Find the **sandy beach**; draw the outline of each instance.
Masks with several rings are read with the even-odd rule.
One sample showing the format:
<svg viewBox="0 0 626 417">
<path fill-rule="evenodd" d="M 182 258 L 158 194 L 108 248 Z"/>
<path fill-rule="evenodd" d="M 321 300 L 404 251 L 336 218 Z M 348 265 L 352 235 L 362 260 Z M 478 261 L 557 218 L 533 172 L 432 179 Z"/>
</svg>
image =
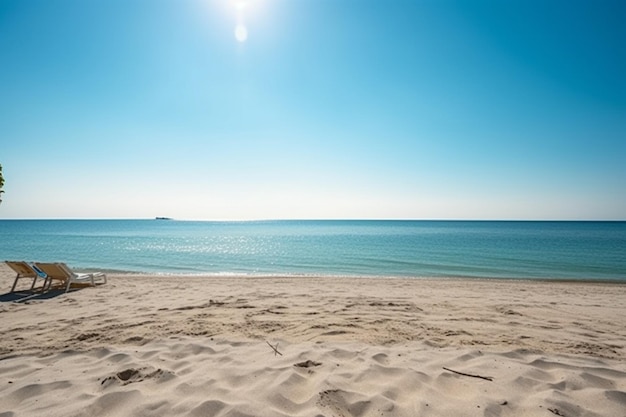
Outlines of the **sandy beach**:
<svg viewBox="0 0 626 417">
<path fill-rule="evenodd" d="M 20 303 L 12 302 L 18 295 L 7 294 L 15 277 L 4 263 L 0 268 L 0 317 L 0 416 L 512 416 L 626 416 L 626 284 L 483 280 L 430 279 L 189 277 L 109 274 L 108 284 L 65 293 L 53 292 Z"/>
</svg>

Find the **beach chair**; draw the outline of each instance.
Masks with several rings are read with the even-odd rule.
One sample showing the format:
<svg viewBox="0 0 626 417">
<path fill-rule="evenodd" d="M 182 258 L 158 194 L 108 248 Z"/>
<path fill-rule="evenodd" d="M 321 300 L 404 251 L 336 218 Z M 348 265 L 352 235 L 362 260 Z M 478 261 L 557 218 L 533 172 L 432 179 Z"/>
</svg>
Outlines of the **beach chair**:
<svg viewBox="0 0 626 417">
<path fill-rule="evenodd" d="M 61 285 L 61 287 L 65 287 L 65 292 L 69 291 L 70 287 L 73 285 L 85 285 L 96 286 L 96 280 L 101 280 L 102 284 L 106 284 L 107 280 L 106 275 L 100 272 L 81 274 L 77 274 L 70 269 L 65 263 L 35 263 L 35 266 L 44 272 L 51 281 L 49 285 L 51 286 L 53 281 L 58 281 Z"/>
<path fill-rule="evenodd" d="M 36 283 L 38 279 L 44 279 L 44 283 L 41 289 L 41 292 L 45 291 L 47 285 L 49 280 L 45 273 L 37 271 L 33 266 L 26 262 L 22 261 L 5 261 L 6 264 L 17 274 L 11 289 L 10 293 L 13 293 L 15 291 L 17 284 L 20 279 L 32 279 L 32 283 L 29 291 L 33 291 Z"/>
</svg>

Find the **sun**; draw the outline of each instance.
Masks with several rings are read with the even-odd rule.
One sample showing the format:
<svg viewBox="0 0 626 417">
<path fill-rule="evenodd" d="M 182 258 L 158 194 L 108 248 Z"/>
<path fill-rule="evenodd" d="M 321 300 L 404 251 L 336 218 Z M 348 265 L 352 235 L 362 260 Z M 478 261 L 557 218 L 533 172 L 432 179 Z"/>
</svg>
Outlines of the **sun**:
<svg viewBox="0 0 626 417">
<path fill-rule="evenodd" d="M 237 41 L 242 43 L 246 41 L 248 37 L 248 32 L 246 27 L 242 24 L 237 24 L 234 31 L 235 37 Z"/>
<path fill-rule="evenodd" d="M 245 9 L 247 5 L 247 1 L 245 0 L 235 0 L 234 3 L 235 7 L 239 10 L 241 10 Z"/>
</svg>

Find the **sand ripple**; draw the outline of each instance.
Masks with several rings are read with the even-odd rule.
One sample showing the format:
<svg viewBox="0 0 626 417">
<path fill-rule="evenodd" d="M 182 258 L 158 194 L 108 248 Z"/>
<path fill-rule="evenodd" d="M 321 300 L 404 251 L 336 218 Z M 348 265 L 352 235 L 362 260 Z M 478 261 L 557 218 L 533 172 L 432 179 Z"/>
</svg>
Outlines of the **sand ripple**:
<svg viewBox="0 0 626 417">
<path fill-rule="evenodd" d="M 436 350 L 414 341 L 392 347 L 333 342 L 292 344 L 280 340 L 282 357 L 277 355 L 263 342 L 232 343 L 228 341 L 182 337 L 152 342 L 139 347 L 62 352 L 43 357 L 26 355 L 0 361 L 0 374 L 3 415 L 34 415 L 63 416 L 156 416 L 161 415 L 210 416 L 405 416 L 425 415 L 506 416 L 531 415 L 596 416 L 622 416 L 626 408 L 626 365 L 607 359 L 588 359 L 563 355 L 544 356 L 523 350 L 495 353 L 447 348 Z M 444 368 L 472 375 L 489 375 L 493 381 L 457 374 Z"/>
</svg>

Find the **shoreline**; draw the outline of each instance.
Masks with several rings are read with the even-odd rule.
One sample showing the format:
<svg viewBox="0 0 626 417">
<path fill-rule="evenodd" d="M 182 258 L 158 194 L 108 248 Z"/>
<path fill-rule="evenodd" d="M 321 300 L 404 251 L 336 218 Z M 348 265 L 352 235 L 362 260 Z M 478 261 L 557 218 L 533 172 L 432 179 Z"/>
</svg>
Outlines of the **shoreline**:
<svg viewBox="0 0 626 417">
<path fill-rule="evenodd" d="M 177 415 L 186 416 L 415 416 L 554 415 L 553 409 L 566 416 L 620 415 L 626 407 L 626 329 L 621 319 L 626 316 L 626 284 L 482 279 L 331 278 L 166 276 L 147 274 L 109 274 L 107 284 L 32 299 L 23 303 L 0 302 L 0 377 L 9 383 L 0 385 L 5 411 L 16 415 L 85 416 Z M 0 294 L 9 290 L 14 277 L 4 265 L 0 269 Z M 491 377 L 492 381 L 457 374 L 451 371 Z"/>
<path fill-rule="evenodd" d="M 609 278 L 578 278 L 514 277 L 456 276 L 380 275 L 373 275 L 357 274 L 353 275 L 314 273 L 309 274 L 299 273 L 256 273 L 226 272 L 219 273 L 203 272 L 192 273 L 170 272 L 141 272 L 112 269 L 92 268 L 75 268 L 77 272 L 88 272 L 99 271 L 113 276 L 128 277 L 161 277 L 181 279 L 192 278 L 204 278 L 208 279 L 217 278 L 248 279 L 271 279 L 275 278 L 296 279 L 338 279 L 403 280 L 438 281 L 442 280 L 455 281 L 464 281 L 533 282 L 562 283 L 576 283 L 620 285 L 626 285 L 626 277 L 613 279 Z"/>
</svg>

